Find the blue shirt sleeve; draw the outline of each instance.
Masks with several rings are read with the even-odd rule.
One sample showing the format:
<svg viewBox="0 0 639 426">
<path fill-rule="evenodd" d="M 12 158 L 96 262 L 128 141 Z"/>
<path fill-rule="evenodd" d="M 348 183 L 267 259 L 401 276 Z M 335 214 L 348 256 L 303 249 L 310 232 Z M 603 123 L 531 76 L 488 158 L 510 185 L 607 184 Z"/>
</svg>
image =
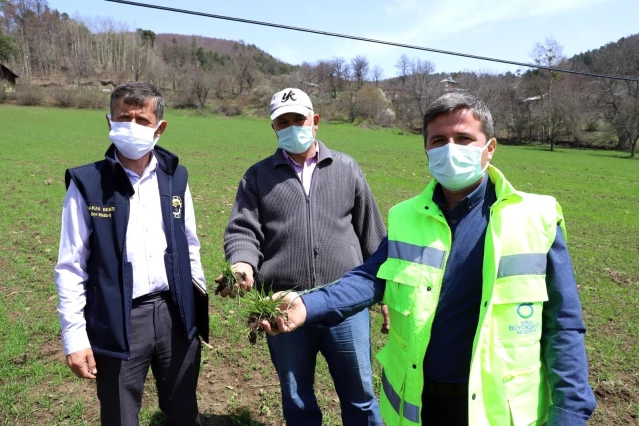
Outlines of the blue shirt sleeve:
<svg viewBox="0 0 639 426">
<path fill-rule="evenodd" d="M 302 295 L 302 299 L 306 306 L 307 312 L 306 324 L 313 324 L 334 325 L 347 318 L 382 300 L 386 284 L 385 280 L 377 278 L 377 273 L 381 265 L 386 261 L 388 253 L 388 240 L 385 236 L 377 249 L 363 264 L 345 274 L 341 279 L 329 285 L 315 289 L 306 294 Z"/>
<path fill-rule="evenodd" d="M 552 404 L 549 411 L 547 426 L 560 426 L 564 425 L 585 426 L 588 419 L 596 407 L 596 401 L 588 380 L 588 367 L 584 339 L 586 329 L 582 319 L 580 300 L 571 262 L 561 227 L 558 225 L 555 240 L 547 255 L 547 266 L 546 281 L 549 300 L 544 303 L 542 327 L 542 357 L 548 371 L 548 378 L 551 388 Z"/>
</svg>

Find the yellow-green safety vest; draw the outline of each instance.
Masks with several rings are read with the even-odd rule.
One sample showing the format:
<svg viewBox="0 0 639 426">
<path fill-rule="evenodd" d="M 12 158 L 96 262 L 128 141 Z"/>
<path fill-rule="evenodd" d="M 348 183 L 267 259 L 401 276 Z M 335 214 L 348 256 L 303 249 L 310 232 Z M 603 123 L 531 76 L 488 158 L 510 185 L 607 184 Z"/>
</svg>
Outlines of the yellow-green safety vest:
<svg viewBox="0 0 639 426">
<path fill-rule="evenodd" d="M 547 254 L 556 236 L 557 224 L 564 226 L 561 208 L 553 197 L 525 193 L 515 190 L 498 169 L 489 165 L 488 174 L 495 187 L 497 201 L 491 206 L 484 251 L 482 296 L 478 325 L 473 344 L 468 388 L 469 426 L 544 425 L 551 402 L 546 370 L 541 361 L 540 342 L 543 303 L 548 300 L 545 277 Z M 432 181 L 420 195 L 394 206 L 389 213 L 388 228 L 388 257 L 376 275 L 386 281 L 384 303 L 388 305 L 391 323 L 388 344 L 376 355 L 383 368 L 380 407 L 387 426 L 421 425 L 421 400 L 424 383 L 423 364 L 451 244 L 451 232 L 441 210 L 432 200 L 436 182 Z"/>
</svg>

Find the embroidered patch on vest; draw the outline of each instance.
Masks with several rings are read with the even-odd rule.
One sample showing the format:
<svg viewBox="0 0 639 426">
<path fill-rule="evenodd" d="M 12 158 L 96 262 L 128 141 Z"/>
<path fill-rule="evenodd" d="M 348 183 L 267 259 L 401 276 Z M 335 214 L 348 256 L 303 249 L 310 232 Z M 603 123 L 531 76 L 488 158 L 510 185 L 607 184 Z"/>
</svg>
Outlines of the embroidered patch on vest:
<svg viewBox="0 0 639 426">
<path fill-rule="evenodd" d="M 182 210 L 183 202 L 182 204 L 182 199 L 178 196 L 174 195 L 172 198 L 172 202 L 173 214 L 174 218 L 177 219 L 181 218 Z"/>
<path fill-rule="evenodd" d="M 106 206 L 88 205 L 87 207 L 90 213 L 90 217 L 107 218 L 111 218 L 112 214 L 115 210 L 115 206 Z"/>
</svg>

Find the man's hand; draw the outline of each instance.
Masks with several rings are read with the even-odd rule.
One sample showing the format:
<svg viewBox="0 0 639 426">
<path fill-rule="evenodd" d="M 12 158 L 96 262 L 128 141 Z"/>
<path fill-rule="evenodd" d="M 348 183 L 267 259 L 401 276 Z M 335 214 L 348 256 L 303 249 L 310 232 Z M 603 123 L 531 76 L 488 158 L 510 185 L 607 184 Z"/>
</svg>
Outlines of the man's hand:
<svg viewBox="0 0 639 426">
<path fill-rule="evenodd" d="M 78 378 L 95 379 L 97 372 L 96 363 L 93 354 L 92 349 L 88 348 L 88 349 L 81 350 L 70 354 L 66 356 L 66 361 L 67 365 Z"/>
<path fill-rule="evenodd" d="M 231 268 L 235 276 L 240 288 L 245 291 L 249 291 L 252 289 L 254 281 L 253 273 L 253 269 L 251 265 L 247 263 L 243 262 L 236 262 Z"/>
<path fill-rule="evenodd" d="M 273 299 L 280 299 L 281 303 L 279 307 L 281 311 L 286 313 L 285 318 L 277 318 L 277 330 L 272 330 L 268 321 L 263 320 L 261 324 L 266 333 L 274 336 L 280 333 L 289 333 L 304 325 L 307 315 L 306 307 L 302 299 L 298 293 L 294 292 L 290 292 L 283 296 L 284 292 L 278 292 L 273 295 Z"/>
<path fill-rule="evenodd" d="M 234 298 L 237 294 L 240 288 L 244 291 L 249 291 L 252 289 L 254 281 L 252 266 L 244 262 L 238 262 L 231 266 L 232 271 L 235 276 L 235 282 L 232 288 L 226 283 L 226 279 L 222 274 L 214 280 L 218 284 L 218 288 L 215 290 L 215 294 L 219 294 L 223 297 L 229 297 Z"/>
<path fill-rule="evenodd" d="M 388 309 L 388 305 L 382 304 L 381 307 L 381 312 L 383 315 L 383 322 L 382 327 L 380 331 L 383 334 L 388 334 L 390 329 L 390 321 Z"/>
</svg>

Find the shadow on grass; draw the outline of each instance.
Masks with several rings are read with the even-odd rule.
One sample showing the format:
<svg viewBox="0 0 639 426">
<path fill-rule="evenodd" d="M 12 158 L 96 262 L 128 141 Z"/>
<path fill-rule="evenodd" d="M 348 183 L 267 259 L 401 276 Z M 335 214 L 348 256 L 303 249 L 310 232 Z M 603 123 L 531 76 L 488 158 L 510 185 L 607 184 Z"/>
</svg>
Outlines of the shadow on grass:
<svg viewBox="0 0 639 426">
<path fill-rule="evenodd" d="M 622 153 L 616 154 L 612 154 L 594 153 L 590 153 L 587 155 L 601 157 L 615 158 L 631 160 L 637 160 L 639 157 L 632 157 L 628 154 L 627 153 L 623 154 Z"/>
<path fill-rule="evenodd" d="M 239 409 L 239 414 L 214 414 L 200 413 L 201 426 L 266 426 L 266 424 L 258 421 L 252 420 L 251 415 L 247 407 Z M 149 423 L 149 426 L 164 426 L 166 422 L 166 417 L 162 411 L 156 411 L 152 416 Z"/>
<path fill-rule="evenodd" d="M 541 151 L 548 152 L 564 154 L 568 152 L 568 150 L 573 149 L 571 148 L 567 148 L 563 147 L 559 148 L 560 150 L 557 149 L 557 146 L 552 152 L 548 146 L 531 146 L 517 145 L 520 147 L 527 150 Z"/>
</svg>

